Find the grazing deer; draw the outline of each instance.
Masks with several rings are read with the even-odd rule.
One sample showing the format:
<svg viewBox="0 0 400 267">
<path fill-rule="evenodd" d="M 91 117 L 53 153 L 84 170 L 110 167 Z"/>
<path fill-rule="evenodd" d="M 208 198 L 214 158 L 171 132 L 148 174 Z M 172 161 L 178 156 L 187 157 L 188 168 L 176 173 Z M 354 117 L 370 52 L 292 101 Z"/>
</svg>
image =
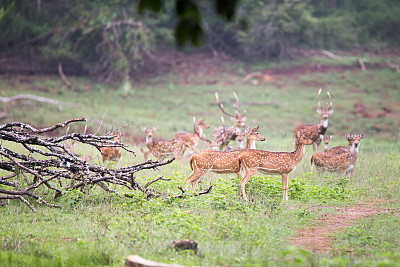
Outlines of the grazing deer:
<svg viewBox="0 0 400 267">
<path fill-rule="evenodd" d="M 190 144 L 186 143 L 185 141 L 174 139 L 163 141 L 155 141 L 153 137 L 154 131 L 158 130 L 156 125 L 151 129 L 146 129 L 146 127 L 142 127 L 142 129 L 146 135 L 146 145 L 149 151 L 145 152 L 142 148 L 141 150 L 144 155 L 145 160 L 147 161 L 148 156 L 151 152 L 158 160 L 165 156 L 172 156 L 178 159 L 181 159 L 185 148 L 189 147 L 192 151 L 193 149 Z"/>
<path fill-rule="evenodd" d="M 321 122 L 318 124 L 314 125 L 299 123 L 293 130 L 293 136 L 295 143 L 295 148 L 297 145 L 297 140 L 296 136 L 298 132 L 303 133 L 308 132 L 310 136 L 310 138 L 313 142 L 313 152 L 317 151 L 322 140 L 319 136 L 324 135 L 328 127 L 328 121 L 329 115 L 333 113 L 331 96 L 329 92 L 327 92 L 327 93 L 329 97 L 329 102 L 326 109 L 323 108 L 319 100 L 320 94 L 322 89 L 320 89 L 318 93 L 317 99 L 318 107 L 317 111 L 321 116 Z M 317 148 L 315 148 L 315 144 L 317 144 Z"/>
<path fill-rule="evenodd" d="M 190 161 L 190 166 L 193 172 L 186 180 L 186 189 L 189 190 L 190 183 L 192 186 L 192 190 L 195 190 L 196 183 L 201 179 L 206 172 L 211 171 L 217 173 L 236 173 L 238 177 L 241 177 L 240 168 L 238 157 L 243 150 L 235 150 L 230 152 L 220 151 L 201 151 L 196 153 L 191 156 Z M 257 132 L 258 126 L 252 130 L 248 133 L 247 140 L 247 144 L 246 148 L 252 149 L 254 147 L 255 149 L 255 141 L 265 141 L 265 138 Z"/>
<path fill-rule="evenodd" d="M 354 168 L 356 163 L 360 141 L 364 136 L 364 134 L 350 135 L 346 134 L 346 137 L 349 141 L 350 148 L 350 152 L 345 152 L 337 154 L 320 152 L 321 153 L 314 153 L 311 158 L 311 169 L 314 164 L 319 174 L 323 170 L 331 172 L 338 172 L 342 177 L 350 172 L 350 177 L 353 177 L 354 172 Z"/>
<path fill-rule="evenodd" d="M 197 152 L 197 148 L 199 140 L 200 140 L 199 136 L 203 136 L 203 129 L 208 129 L 211 127 L 204 123 L 204 120 L 198 120 L 196 124 L 194 120 L 195 126 L 195 131 L 192 133 L 188 133 L 184 131 L 180 131 L 175 134 L 175 139 L 178 139 L 190 144 L 193 149 L 192 152 Z M 196 132 L 197 130 L 198 134 Z"/>
<path fill-rule="evenodd" d="M 308 133 L 302 134 L 298 133 L 296 136 L 298 140 L 296 149 L 292 152 L 274 152 L 259 150 L 249 150 L 241 152 L 239 156 L 239 163 L 243 177 L 240 183 L 243 197 L 247 201 L 247 197 L 245 191 L 245 185 L 254 174 L 258 171 L 271 174 L 277 174 L 282 176 L 283 200 L 288 200 L 288 176 L 302 159 L 304 155 L 305 145 L 310 145 L 314 142 L 308 137 Z"/>
<path fill-rule="evenodd" d="M 107 166 L 107 161 L 115 161 L 116 163 L 116 167 L 118 170 L 119 166 L 119 162 L 121 157 L 122 151 L 123 150 L 119 147 L 114 147 L 110 146 L 110 144 L 103 143 L 103 145 L 101 148 L 102 159 L 104 166 Z M 112 142 L 120 142 L 120 139 L 123 134 L 119 129 L 117 133 L 112 140 Z"/>
<path fill-rule="evenodd" d="M 234 105 L 236 110 L 234 115 L 229 113 L 224 110 L 223 105 L 219 100 L 218 93 L 215 93 L 217 104 L 222 112 L 226 115 L 230 116 L 234 123 L 232 127 L 227 127 L 224 125 L 216 128 L 213 132 L 213 141 L 219 144 L 220 151 L 227 146 L 230 140 L 234 141 L 237 137 L 239 132 L 240 132 L 240 128 L 245 128 L 245 123 L 246 117 L 245 112 L 242 116 L 239 111 L 239 100 L 235 92 L 232 94 L 234 94 L 236 101 Z"/>
</svg>

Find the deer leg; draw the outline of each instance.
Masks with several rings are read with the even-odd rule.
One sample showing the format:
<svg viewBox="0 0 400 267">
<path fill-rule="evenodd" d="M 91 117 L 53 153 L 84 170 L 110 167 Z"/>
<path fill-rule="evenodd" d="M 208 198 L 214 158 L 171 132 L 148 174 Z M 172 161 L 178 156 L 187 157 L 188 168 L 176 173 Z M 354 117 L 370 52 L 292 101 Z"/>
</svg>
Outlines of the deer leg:
<svg viewBox="0 0 400 267">
<path fill-rule="evenodd" d="M 316 146 L 314 141 L 313 144 L 313 152 L 316 152 Z"/>
<path fill-rule="evenodd" d="M 283 196 L 283 200 L 288 200 L 288 174 L 282 174 L 282 180 Z"/>
<path fill-rule="evenodd" d="M 241 190 L 244 200 L 248 201 L 245 191 L 245 186 L 246 184 L 249 180 L 255 173 L 258 170 L 254 169 L 247 169 L 246 167 L 245 172 L 245 174 L 241 181 L 240 182 Z"/>
<path fill-rule="evenodd" d="M 186 178 L 186 190 L 189 190 L 189 186 L 191 183 L 192 187 L 193 192 L 195 189 L 196 184 L 199 179 L 200 179 L 203 174 L 204 176 L 204 171 L 198 170 L 193 170 L 193 172 L 190 176 Z"/>
</svg>

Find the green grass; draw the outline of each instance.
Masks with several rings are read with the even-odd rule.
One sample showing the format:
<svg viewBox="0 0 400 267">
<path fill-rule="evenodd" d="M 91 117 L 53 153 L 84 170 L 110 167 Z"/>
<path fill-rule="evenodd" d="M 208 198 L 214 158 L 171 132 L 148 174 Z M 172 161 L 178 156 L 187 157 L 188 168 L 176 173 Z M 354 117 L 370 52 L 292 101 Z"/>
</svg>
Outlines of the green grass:
<svg viewBox="0 0 400 267">
<path fill-rule="evenodd" d="M 226 86 L 221 79 L 217 85 L 179 85 L 169 81 L 156 80 L 150 85 L 134 84 L 127 97 L 122 97 L 123 89 L 102 85 L 82 77 L 70 77 L 76 92 L 66 91 L 58 77 L 0 76 L 0 94 L 9 96 L 19 93 L 30 93 L 63 101 L 68 103 L 61 112 L 51 105 L 23 102 L 8 107 L 8 121 L 22 121 L 38 127 L 46 126 L 76 117 L 87 117 L 90 132 L 96 132 L 104 115 L 100 134 L 130 122 L 122 141 L 138 152 L 137 158 L 123 151 L 121 167 L 144 162 L 139 150 L 144 144 L 133 143 L 132 137 L 144 137 L 141 126 L 151 127 L 157 125 L 156 137 L 168 139 L 178 130 L 192 131 L 192 116 L 203 119 L 212 127 L 204 133 L 211 138 L 212 129 L 220 124 L 221 113 L 215 103 L 214 91 L 218 91 L 221 101 L 234 101 L 232 91 L 237 92 L 241 102 L 240 110 L 247 110 L 247 124 L 251 126 L 261 125 L 259 131 L 268 140 L 256 144 L 258 148 L 274 151 L 293 151 L 292 130 L 297 122 L 319 123 L 319 116 L 312 108 L 316 103 L 316 95 L 320 85 L 324 90 L 320 97 L 324 105 L 327 100 L 326 89 L 332 94 L 334 112 L 329 119 L 328 134 L 335 134 L 330 146 L 347 144 L 343 133 L 366 133 L 361 143 L 355 173 L 352 179 L 339 177 L 335 174 L 323 173 L 320 177 L 311 171 L 309 165 L 312 148 L 307 146 L 304 158 L 290 177 L 288 202 L 281 202 L 282 190 L 280 177 L 257 174 L 245 185 L 249 202 L 242 201 L 237 175 L 206 174 L 198 190 L 213 185 L 212 193 L 206 195 L 163 202 L 159 200 L 145 201 L 141 192 L 129 192 L 133 198 L 127 199 L 106 193 L 97 187 L 86 190 L 84 195 L 77 191 L 66 192 L 58 201 L 62 209 L 50 208 L 31 200 L 38 212 L 34 213 L 19 201 L 10 200 L 6 206 L 0 207 L 0 261 L 2 266 L 85 266 L 89 265 L 108 266 L 122 266 L 127 255 L 134 254 L 156 261 L 178 264 L 236 266 L 372 266 L 380 264 L 384 266 L 399 265 L 398 236 L 391 234 L 398 231 L 398 215 L 375 215 L 357 222 L 353 227 L 331 234 L 337 238 L 333 243 L 334 253 L 329 255 L 315 254 L 290 245 L 290 238 L 297 228 L 312 227 L 321 212 L 309 207 L 321 205 L 347 206 L 359 202 L 369 203 L 378 200 L 387 200 L 381 206 L 399 211 L 400 144 L 398 139 L 399 131 L 400 76 L 391 70 L 375 70 L 363 72 L 355 71 L 319 73 L 281 77 L 258 86 L 238 84 Z M 191 173 L 187 159 L 162 167 L 159 171 L 148 170 L 137 172 L 137 180 L 144 183 L 162 175 L 173 180 L 156 182 L 152 187 L 167 194 L 180 194 L 178 186 L 184 186 L 186 177 Z M 199 256 L 189 251 L 179 252 L 168 248 L 169 242 L 186 238 L 195 239 L 199 244 Z M 387 106 L 393 111 L 380 118 L 366 118 L 353 113 L 354 104 L 359 101 L 374 113 Z M 94 149 L 79 144 L 75 152 L 92 156 L 92 163 L 100 163 L 100 154 Z M 21 147 L 3 141 L 2 145 L 13 150 L 23 151 Z M 41 187 L 47 201 L 52 202 L 52 193 Z M 84 123 L 75 125 L 69 130 L 83 132 Z M 233 107 L 228 102 L 224 108 L 233 113 Z M 267 101 L 276 101 L 279 105 L 263 105 Z M 115 187 L 122 192 L 127 192 L 125 188 Z M 229 118 L 225 117 L 226 124 L 230 125 Z M 352 256 L 346 253 L 351 248 Z"/>
</svg>

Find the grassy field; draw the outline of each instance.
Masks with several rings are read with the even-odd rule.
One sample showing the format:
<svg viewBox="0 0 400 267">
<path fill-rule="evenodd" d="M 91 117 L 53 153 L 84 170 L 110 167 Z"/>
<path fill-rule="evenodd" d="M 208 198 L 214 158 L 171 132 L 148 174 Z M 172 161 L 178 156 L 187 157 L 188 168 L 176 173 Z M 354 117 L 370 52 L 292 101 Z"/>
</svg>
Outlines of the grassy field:
<svg viewBox="0 0 400 267">
<path fill-rule="evenodd" d="M 400 266 L 400 240 L 398 232 L 400 204 L 400 145 L 399 141 L 400 89 L 400 74 L 388 69 L 375 69 L 365 71 L 349 70 L 273 76 L 272 80 L 256 85 L 239 83 L 242 77 L 224 74 L 215 85 L 177 84 L 171 77 L 164 80 L 152 80 L 129 89 L 108 87 L 83 77 L 69 77 L 75 88 L 74 93 L 65 89 L 57 76 L 0 76 L 0 96 L 29 93 L 66 102 L 61 112 L 54 106 L 32 102 L 22 102 L 7 106 L 7 121 L 22 121 L 38 127 L 47 126 L 73 118 L 87 117 L 90 132 L 96 132 L 103 120 L 100 134 L 129 123 L 122 141 L 138 152 L 137 158 L 124 153 L 121 167 L 144 161 L 139 149 L 144 146 L 144 135 L 140 126 L 150 127 L 157 125 L 156 137 L 169 139 L 179 130 L 192 131 L 192 117 L 202 118 L 212 127 L 204 133 L 211 139 L 212 129 L 219 125 L 221 113 L 215 103 L 214 93 L 218 91 L 227 111 L 233 112 L 233 91 L 237 92 L 241 102 L 239 110 L 247 112 L 247 125 L 260 127 L 259 132 L 268 139 L 257 144 L 258 148 L 274 151 L 293 151 L 292 130 L 297 122 L 319 123 L 320 117 L 314 110 L 318 89 L 322 87 L 321 101 L 324 106 L 328 99 L 325 91 L 331 92 L 334 112 L 329 119 L 328 134 L 335 135 L 330 146 L 346 145 L 345 133 L 365 133 L 359 152 L 355 174 L 352 179 L 331 174 L 317 175 L 310 170 L 309 163 L 313 148 L 307 146 L 304 158 L 290 176 L 289 189 L 289 201 L 283 203 L 280 177 L 256 174 L 246 186 L 249 202 L 242 201 L 237 175 L 225 175 L 207 174 L 198 189 L 213 185 L 212 193 L 201 196 L 164 202 L 160 200 L 145 201 L 141 192 L 131 192 L 133 197 L 128 199 L 106 193 L 98 188 L 93 188 L 84 194 L 76 191 L 67 192 L 58 202 L 64 208 L 56 210 L 34 202 L 38 212 L 34 213 L 20 202 L 12 201 L 0 208 L 0 266 L 122 266 L 127 255 L 136 254 L 151 260 L 185 265 L 238 266 Z M 366 203 L 394 211 L 363 218 L 349 228 L 331 232 L 331 254 L 312 253 L 290 243 L 298 228 L 310 228 L 318 224 L 322 206 L 350 206 L 356 203 Z M 137 180 L 145 182 L 162 175 L 173 180 L 157 182 L 153 187 L 167 194 L 177 194 L 191 171 L 186 158 L 153 171 L 137 172 Z M 196 255 L 191 251 L 176 251 L 167 247 L 172 241 L 187 238 L 197 240 L 200 252 Z M 92 155 L 93 163 L 99 163 L 99 152 L 80 145 L 75 152 Z M 21 149 L 10 142 L 3 142 L 2 146 L 16 150 Z M 83 132 L 84 123 L 69 130 Z M 225 117 L 226 124 L 230 125 L 229 118 Z M 122 192 L 126 189 L 115 187 Z"/>
</svg>

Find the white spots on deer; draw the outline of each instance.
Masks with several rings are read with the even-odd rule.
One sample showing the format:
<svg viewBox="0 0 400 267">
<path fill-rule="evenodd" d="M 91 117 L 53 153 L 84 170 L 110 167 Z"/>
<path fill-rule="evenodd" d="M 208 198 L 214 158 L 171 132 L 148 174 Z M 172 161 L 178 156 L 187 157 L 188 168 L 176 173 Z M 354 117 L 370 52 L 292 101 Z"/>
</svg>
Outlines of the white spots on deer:
<svg viewBox="0 0 400 267">
<path fill-rule="evenodd" d="M 165 141 L 154 141 L 154 131 L 158 129 L 155 125 L 152 129 L 147 129 L 146 127 L 142 127 L 142 129 L 146 135 L 146 144 L 148 151 L 141 150 L 144 155 L 145 160 L 147 160 L 149 153 L 153 154 L 158 160 L 165 156 L 173 156 L 178 159 L 181 159 L 185 147 L 190 147 L 190 144 L 186 143 L 185 141 L 174 139 L 169 140 Z"/>
<path fill-rule="evenodd" d="M 116 162 L 116 168 L 119 168 L 119 164 L 122 153 L 121 149 L 120 147 L 116 147 L 113 143 L 120 142 L 120 138 L 124 135 L 118 130 L 111 143 L 103 143 L 103 147 L 101 148 L 102 160 L 105 167 L 107 165 L 107 161 L 112 161 Z"/>
<path fill-rule="evenodd" d="M 328 127 L 328 120 L 329 116 L 333 113 L 332 105 L 332 101 L 330 93 L 328 91 L 327 93 L 329 97 L 329 103 L 327 103 L 326 109 L 323 108 L 319 100 L 320 94 L 322 90 L 321 88 L 318 93 L 317 100 L 318 107 L 316 112 L 321 115 L 321 123 L 314 125 L 299 123 L 293 130 L 293 137 L 295 141 L 295 145 L 297 145 L 295 135 L 299 132 L 303 134 L 306 132 L 308 132 L 310 138 L 313 142 L 313 148 L 314 152 L 317 151 L 322 140 L 320 135 L 324 135 Z M 314 147 L 316 143 L 317 147 Z"/>
<path fill-rule="evenodd" d="M 336 172 L 342 175 L 350 174 L 351 178 L 353 176 L 355 164 L 357 159 L 358 153 L 358 149 L 360 141 L 364 136 L 364 134 L 350 135 L 346 134 L 345 136 L 349 142 L 350 152 L 343 147 L 332 148 L 332 151 L 314 153 L 311 158 L 311 169 L 315 165 L 318 173 L 322 171 Z"/>
</svg>

